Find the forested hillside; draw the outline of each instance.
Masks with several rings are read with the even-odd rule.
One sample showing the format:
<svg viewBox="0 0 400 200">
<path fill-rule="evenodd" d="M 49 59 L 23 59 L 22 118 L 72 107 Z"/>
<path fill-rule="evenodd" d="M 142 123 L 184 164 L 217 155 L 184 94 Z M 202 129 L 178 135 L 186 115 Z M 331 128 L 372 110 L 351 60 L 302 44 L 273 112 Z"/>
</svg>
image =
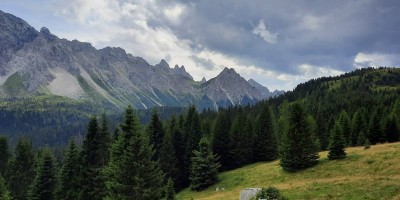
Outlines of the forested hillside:
<svg viewBox="0 0 400 200">
<path fill-rule="evenodd" d="M 173 199 L 174 193 L 189 186 L 193 190 L 200 191 L 218 182 L 218 172 L 239 168 L 252 163 L 280 159 L 280 166 L 286 171 L 296 172 L 319 164 L 318 151 L 329 149 L 328 158 L 332 160 L 346 158 L 345 147 L 360 146 L 367 148 L 374 144 L 400 141 L 400 68 L 369 68 L 357 70 L 337 77 L 320 78 L 301 84 L 292 91 L 276 98 L 253 105 L 222 108 L 217 111 L 205 110 L 201 113 L 193 106 L 164 120 L 157 111 L 153 111 L 147 125 L 138 120 L 139 113 L 128 107 L 123 117 L 115 117 L 119 125 L 114 127 L 105 113 L 99 118 L 94 116 L 90 117 L 82 144 L 77 146 L 80 137 L 72 137 L 64 156 L 57 155 L 57 165 L 51 150 L 34 148 L 28 139 L 19 139 L 14 152 L 10 150 L 7 139 L 2 137 L 0 145 L 2 172 L 6 183 L 1 194 L 10 194 L 18 199 L 36 199 L 39 195 L 51 195 L 52 198 L 68 196 L 73 199 L 90 197 L 90 199 Z M 50 194 L 40 183 L 56 178 L 61 181 L 52 183 Z M 55 176 L 58 166 L 61 166 L 61 174 Z M 42 137 L 54 137 L 50 134 Z"/>
</svg>

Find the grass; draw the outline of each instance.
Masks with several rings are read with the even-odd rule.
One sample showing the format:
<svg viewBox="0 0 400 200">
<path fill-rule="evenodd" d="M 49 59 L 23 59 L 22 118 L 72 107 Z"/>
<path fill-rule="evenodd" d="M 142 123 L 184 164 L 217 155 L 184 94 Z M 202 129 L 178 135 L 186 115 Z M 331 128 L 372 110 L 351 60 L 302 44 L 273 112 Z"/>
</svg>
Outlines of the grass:
<svg viewBox="0 0 400 200">
<path fill-rule="evenodd" d="M 200 200 L 238 199 L 241 189 L 252 187 L 264 187 L 273 186 L 279 189 L 283 195 L 291 199 L 400 199 L 400 143 L 393 143 L 391 144 L 383 144 L 371 146 L 371 148 L 366 150 L 362 147 L 347 148 L 348 157 L 342 160 L 331 161 L 327 159 L 327 152 L 320 152 L 320 163 L 314 167 L 295 173 L 289 173 L 282 170 L 278 161 L 252 164 L 238 169 L 226 172 L 220 174 L 220 182 L 201 192 L 194 192 L 187 189 L 177 194 L 177 199 L 202 199 Z M 215 191 L 216 187 L 224 187 L 224 191 Z"/>
<path fill-rule="evenodd" d="M 24 85 L 23 83 L 23 79 L 19 73 L 15 73 L 12 75 L 4 82 L 3 87 L 9 96 L 16 96 L 21 95 L 27 92 L 27 90 Z"/>
</svg>

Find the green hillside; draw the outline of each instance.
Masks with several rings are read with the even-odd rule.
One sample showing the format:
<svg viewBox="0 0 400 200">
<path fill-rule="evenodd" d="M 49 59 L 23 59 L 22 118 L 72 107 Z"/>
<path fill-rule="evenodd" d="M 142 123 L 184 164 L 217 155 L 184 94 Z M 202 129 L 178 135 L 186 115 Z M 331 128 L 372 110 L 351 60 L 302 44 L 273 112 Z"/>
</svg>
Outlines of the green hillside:
<svg viewBox="0 0 400 200">
<path fill-rule="evenodd" d="M 400 199 L 400 143 L 391 143 L 371 146 L 371 148 L 366 150 L 362 147 L 354 147 L 346 149 L 348 156 L 345 160 L 331 161 L 327 159 L 327 152 L 320 153 L 321 158 L 319 164 L 306 170 L 294 173 L 284 172 L 280 166 L 278 161 L 252 164 L 235 170 L 225 172 L 220 174 L 220 182 L 210 187 L 206 190 L 202 192 L 194 192 L 187 189 L 177 194 L 177 199 L 227 200 L 232 199 L 238 199 L 241 190 L 245 188 L 256 187 L 254 188 L 273 186 L 281 190 L 284 196 L 290 199 Z M 223 187 L 225 191 L 215 191 L 216 187 Z"/>
</svg>

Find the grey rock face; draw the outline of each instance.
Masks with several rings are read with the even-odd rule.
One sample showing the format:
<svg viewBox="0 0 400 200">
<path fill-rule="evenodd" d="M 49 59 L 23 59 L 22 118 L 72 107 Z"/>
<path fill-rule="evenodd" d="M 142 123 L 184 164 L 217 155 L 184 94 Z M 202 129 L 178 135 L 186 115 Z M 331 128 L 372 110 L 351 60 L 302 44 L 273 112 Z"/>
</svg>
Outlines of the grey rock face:
<svg viewBox="0 0 400 200">
<path fill-rule="evenodd" d="M 98 50 L 93 47 L 88 43 L 83 43 L 76 40 L 70 41 L 59 38 L 51 33 L 47 28 L 43 28 L 38 32 L 21 19 L 0 11 L 0 85 L 4 83 L 12 74 L 17 73 L 22 76 L 25 89 L 32 94 L 49 93 L 74 98 L 80 98 L 103 104 L 108 104 L 122 108 L 129 104 L 139 108 L 148 108 L 156 106 L 183 106 L 194 104 L 201 108 L 252 103 L 265 98 L 264 94 L 253 86 L 233 70 L 227 68 L 216 77 L 208 81 L 196 82 L 183 66 L 171 68 L 168 63 L 164 60 L 154 66 L 149 64 L 143 58 L 130 55 L 121 48 L 108 47 Z M 0 95 L 7 96 L 3 91 Z"/>
</svg>

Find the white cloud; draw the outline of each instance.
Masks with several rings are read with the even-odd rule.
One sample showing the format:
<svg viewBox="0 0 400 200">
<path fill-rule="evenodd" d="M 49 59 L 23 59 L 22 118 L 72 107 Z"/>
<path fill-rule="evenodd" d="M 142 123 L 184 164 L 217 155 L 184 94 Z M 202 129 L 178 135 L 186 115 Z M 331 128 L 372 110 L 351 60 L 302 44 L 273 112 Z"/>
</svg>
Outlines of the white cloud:
<svg viewBox="0 0 400 200">
<path fill-rule="evenodd" d="M 364 53 L 360 52 L 355 56 L 354 61 L 354 67 L 358 68 L 369 67 L 376 67 L 385 66 L 389 67 L 393 66 L 398 65 L 400 64 L 400 55 L 390 54 L 370 53 Z"/>
<path fill-rule="evenodd" d="M 263 20 L 260 20 L 258 26 L 253 29 L 252 33 L 261 37 L 265 42 L 270 43 L 272 44 L 277 43 L 278 35 L 278 33 L 273 33 L 268 30 L 267 31 L 266 25 L 265 25 Z"/>
<path fill-rule="evenodd" d="M 304 29 L 311 30 L 315 31 L 316 30 L 321 28 L 324 22 L 324 18 L 322 16 L 320 17 L 315 16 L 311 15 L 306 15 L 302 17 L 302 19 L 300 23 L 300 27 Z"/>
<path fill-rule="evenodd" d="M 166 17 L 167 17 L 169 21 L 176 25 L 180 23 L 181 15 L 184 12 L 185 8 L 184 6 L 180 4 L 176 4 L 176 5 L 169 7 L 165 9 L 164 8 L 164 13 Z"/>
</svg>

